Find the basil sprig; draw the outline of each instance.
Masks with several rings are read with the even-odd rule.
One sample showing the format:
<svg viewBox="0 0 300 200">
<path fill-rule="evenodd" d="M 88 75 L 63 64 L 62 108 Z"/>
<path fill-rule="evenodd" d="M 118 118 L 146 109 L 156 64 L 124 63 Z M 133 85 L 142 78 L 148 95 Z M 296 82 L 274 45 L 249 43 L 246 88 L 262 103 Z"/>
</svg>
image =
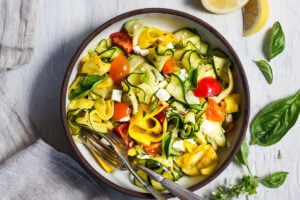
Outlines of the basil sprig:
<svg viewBox="0 0 300 200">
<path fill-rule="evenodd" d="M 83 78 L 74 89 L 70 92 L 68 96 L 69 100 L 72 100 L 84 97 L 85 96 L 99 84 L 105 77 L 105 75 L 85 75 Z"/>
<path fill-rule="evenodd" d="M 285 181 L 288 174 L 288 172 L 280 171 L 278 172 L 276 172 L 262 179 L 261 182 L 263 185 L 269 188 L 277 188 L 282 185 Z"/>
<path fill-rule="evenodd" d="M 268 62 L 267 62 L 264 60 L 257 60 L 259 61 L 254 61 L 260 70 L 263 74 L 268 83 L 271 84 L 273 80 L 273 74 L 272 69 Z"/>
<path fill-rule="evenodd" d="M 268 49 L 268 59 L 269 61 L 273 58 L 279 54 L 284 50 L 285 46 L 285 36 L 280 23 L 278 21 L 274 23 L 272 27 L 270 39 Z"/>
<path fill-rule="evenodd" d="M 241 145 L 239 152 L 237 153 L 235 157 L 235 161 L 242 165 L 246 166 L 247 169 L 250 174 L 252 174 L 249 167 L 248 161 L 249 149 L 246 139 L 244 139 Z"/>
<path fill-rule="evenodd" d="M 295 94 L 290 96 L 276 101 L 270 104 L 266 107 L 255 117 L 250 126 L 251 138 L 251 144 L 257 144 L 261 146 L 269 146 L 278 142 L 288 131 L 296 122 L 298 118 L 300 110 L 300 90 Z"/>
</svg>

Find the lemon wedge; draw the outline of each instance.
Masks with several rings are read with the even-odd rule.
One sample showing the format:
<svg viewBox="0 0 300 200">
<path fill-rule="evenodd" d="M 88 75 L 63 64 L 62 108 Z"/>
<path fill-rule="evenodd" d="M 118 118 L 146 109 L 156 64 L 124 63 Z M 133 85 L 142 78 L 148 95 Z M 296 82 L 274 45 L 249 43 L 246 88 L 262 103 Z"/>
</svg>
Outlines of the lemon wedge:
<svg viewBox="0 0 300 200">
<path fill-rule="evenodd" d="M 266 23 L 268 19 L 269 15 L 269 7 L 268 0 L 249 0 L 247 4 L 242 8 L 243 16 L 243 35 L 245 36 L 249 36 L 257 32 L 262 29 L 262 28 Z"/>
<path fill-rule="evenodd" d="M 213 13 L 220 14 L 225 14 L 230 13 L 243 7 L 249 1 L 247 0 L 201 0 L 201 2 L 204 8 L 209 11 Z"/>
</svg>

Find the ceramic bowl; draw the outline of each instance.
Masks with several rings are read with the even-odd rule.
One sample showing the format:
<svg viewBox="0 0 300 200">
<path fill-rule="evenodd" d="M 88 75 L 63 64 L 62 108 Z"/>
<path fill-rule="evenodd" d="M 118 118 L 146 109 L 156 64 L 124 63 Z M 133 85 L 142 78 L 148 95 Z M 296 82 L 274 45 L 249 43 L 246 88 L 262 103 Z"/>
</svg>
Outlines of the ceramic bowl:
<svg viewBox="0 0 300 200">
<path fill-rule="evenodd" d="M 119 191 L 136 197 L 145 198 L 152 197 L 147 192 L 137 187 L 130 182 L 127 171 L 116 171 L 110 174 L 103 171 L 83 145 L 75 141 L 70 132 L 66 114 L 66 109 L 69 102 L 67 96 L 68 88 L 75 78 L 80 60 L 83 56 L 87 54 L 88 50 L 95 47 L 101 39 L 108 38 L 111 33 L 116 32 L 120 30 L 124 22 L 131 19 L 139 19 L 143 20 L 145 24 L 172 32 L 184 27 L 188 27 L 195 28 L 200 34 L 203 40 L 208 42 L 212 47 L 218 47 L 228 55 L 234 64 L 233 74 L 235 82 L 235 91 L 240 93 L 242 97 L 240 107 L 240 115 L 233 130 L 227 136 L 227 141 L 231 145 L 218 151 L 220 161 L 218 166 L 214 173 L 206 177 L 184 177 L 179 180 L 178 183 L 192 191 L 199 189 L 215 179 L 232 161 L 239 149 L 247 128 L 249 117 L 249 110 L 250 106 L 248 85 L 246 76 L 242 65 L 237 54 L 227 40 L 214 28 L 202 20 L 194 16 L 180 11 L 160 8 L 146 8 L 127 12 L 113 18 L 96 28 L 82 43 L 77 50 L 68 67 L 64 78 L 61 95 L 61 112 L 63 125 L 70 144 L 76 155 L 80 161 L 82 166 L 93 176 L 107 185 Z M 165 192 L 165 197 L 171 197 L 171 193 Z"/>
</svg>

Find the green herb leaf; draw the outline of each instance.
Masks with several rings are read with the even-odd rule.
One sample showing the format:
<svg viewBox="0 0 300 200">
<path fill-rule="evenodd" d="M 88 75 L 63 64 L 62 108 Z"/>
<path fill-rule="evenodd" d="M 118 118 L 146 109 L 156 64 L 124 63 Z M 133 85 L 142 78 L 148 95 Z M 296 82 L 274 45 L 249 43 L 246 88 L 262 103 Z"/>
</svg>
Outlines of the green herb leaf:
<svg viewBox="0 0 300 200">
<path fill-rule="evenodd" d="M 296 122 L 298 118 L 300 111 L 300 91 L 299 91 L 293 95 L 276 101 L 270 104 L 266 107 L 255 117 L 250 126 L 251 138 L 251 144 L 257 144 L 261 146 L 268 146 L 276 143 L 281 140 L 281 139 Z"/>
<path fill-rule="evenodd" d="M 251 173 L 248 162 L 249 149 L 246 139 L 244 139 L 241 145 L 239 152 L 236 154 L 235 159 L 239 164 L 244 165 L 245 165 L 249 173 L 251 174 Z"/>
<path fill-rule="evenodd" d="M 268 83 L 271 84 L 273 80 L 273 76 L 272 69 L 268 62 L 264 60 L 260 60 L 258 61 L 254 61 L 259 68 L 260 70 L 263 74 Z"/>
<path fill-rule="evenodd" d="M 267 187 L 270 188 L 277 188 L 282 185 L 285 181 L 287 177 L 288 173 L 289 172 L 280 171 L 278 172 L 276 172 L 268 176 L 261 180 L 261 183 Z"/>
<path fill-rule="evenodd" d="M 84 97 L 85 96 L 99 84 L 105 77 L 105 75 L 86 75 L 78 84 L 75 89 L 74 89 L 70 92 L 68 96 L 69 100 L 72 100 Z"/>
<path fill-rule="evenodd" d="M 248 175 L 244 175 L 240 182 L 235 185 L 234 185 L 227 187 L 223 187 L 219 186 L 217 191 L 212 193 L 211 195 L 211 199 L 216 200 L 229 200 L 233 198 L 231 197 L 238 197 L 242 194 L 249 195 L 258 193 L 257 192 L 258 182 L 255 177 Z"/>
<path fill-rule="evenodd" d="M 285 46 L 285 36 L 280 23 L 278 21 L 274 23 L 272 27 L 270 39 L 269 43 L 268 54 L 268 59 L 269 61 L 273 58 L 279 54 L 284 50 Z"/>
</svg>

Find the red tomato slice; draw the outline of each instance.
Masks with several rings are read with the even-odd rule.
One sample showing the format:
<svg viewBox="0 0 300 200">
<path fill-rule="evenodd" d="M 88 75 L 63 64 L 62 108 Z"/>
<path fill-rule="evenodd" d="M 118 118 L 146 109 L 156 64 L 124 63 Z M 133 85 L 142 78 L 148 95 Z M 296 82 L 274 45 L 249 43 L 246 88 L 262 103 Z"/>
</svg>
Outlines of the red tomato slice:
<svg viewBox="0 0 300 200">
<path fill-rule="evenodd" d="M 144 146 L 144 149 L 148 155 L 152 156 L 159 155 L 162 153 L 162 146 L 161 142 L 157 142 L 159 143 L 152 143 L 148 146 Z"/>
<path fill-rule="evenodd" d="M 129 73 L 130 71 L 130 66 L 129 62 L 125 56 L 124 55 L 120 55 L 116 57 L 115 57 L 112 62 L 111 64 L 110 71 L 110 76 L 116 84 L 120 84 Z"/>
<path fill-rule="evenodd" d="M 198 97 L 207 97 L 216 95 L 220 93 L 222 89 L 222 87 L 220 83 L 215 79 L 212 77 L 205 77 L 198 82 L 198 86 L 197 87 L 194 91 L 194 95 Z"/>
<path fill-rule="evenodd" d="M 127 33 L 121 32 L 118 32 L 111 34 L 110 37 L 113 43 L 120 47 L 128 54 L 132 52 L 133 48 L 133 44 L 132 39 Z"/>
<path fill-rule="evenodd" d="M 165 110 L 162 111 L 156 115 L 155 114 L 155 118 L 159 121 L 162 126 L 164 122 L 164 121 L 166 118 Z"/>
<path fill-rule="evenodd" d="M 221 122 L 225 120 L 225 112 L 224 107 L 221 106 L 223 105 L 220 105 L 212 99 L 210 98 L 208 98 L 208 107 L 206 111 L 205 112 L 207 119 L 212 121 Z"/>
<path fill-rule="evenodd" d="M 115 133 L 119 135 L 127 146 L 128 147 L 129 147 L 133 144 L 133 140 L 129 137 L 128 130 L 129 126 L 129 122 L 124 122 L 126 123 L 121 123 L 115 126 L 113 130 Z"/>
<path fill-rule="evenodd" d="M 176 71 L 180 70 L 179 64 L 179 60 L 177 58 L 173 57 L 172 57 L 168 59 L 165 63 L 163 67 L 163 71 L 162 69 L 163 74 L 169 74 Z"/>
<path fill-rule="evenodd" d="M 114 113 L 112 119 L 116 121 L 118 121 L 124 118 L 125 117 L 126 117 L 130 116 L 131 110 L 127 104 L 120 102 L 115 102 L 114 105 Z"/>
</svg>

